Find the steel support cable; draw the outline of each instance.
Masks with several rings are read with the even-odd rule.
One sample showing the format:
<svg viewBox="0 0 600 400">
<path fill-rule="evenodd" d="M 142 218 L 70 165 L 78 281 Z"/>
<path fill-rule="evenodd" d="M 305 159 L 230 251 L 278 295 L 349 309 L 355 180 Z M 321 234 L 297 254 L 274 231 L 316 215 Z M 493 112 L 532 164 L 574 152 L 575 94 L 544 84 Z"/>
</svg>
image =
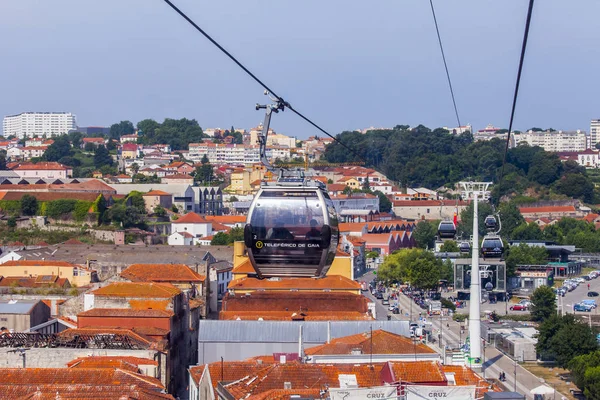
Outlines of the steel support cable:
<svg viewBox="0 0 600 400">
<path fill-rule="evenodd" d="M 513 124 L 516 105 L 523 66 L 531 20 L 534 3 L 534 0 L 530 0 L 528 10 L 520 57 L 517 78 L 514 93 L 511 113 L 506 142 L 502 165 L 500 175 L 498 181 L 499 186 L 504 176 L 504 171 L 509 147 L 512 128 Z M 498 196 L 497 203 L 498 205 L 500 196 Z"/>
<path fill-rule="evenodd" d="M 162 0 L 167 4 L 184 19 L 235 63 L 252 78 L 286 107 L 314 127 L 328 136 L 358 157 L 368 164 L 364 158 L 360 154 L 332 135 L 308 118 L 294 108 L 280 96 L 276 94 L 273 90 L 255 75 L 215 40 L 174 4 L 169 0 Z"/>
<path fill-rule="evenodd" d="M 433 0 L 430 0 L 430 4 L 437 35 L 438 40 L 441 53 L 448 82 L 452 100 L 454 109 L 458 124 L 458 128 L 462 126 L 460 120 L 455 99 L 455 97 L 448 68 L 444 51 L 441 38 L 434 7 Z"/>
</svg>

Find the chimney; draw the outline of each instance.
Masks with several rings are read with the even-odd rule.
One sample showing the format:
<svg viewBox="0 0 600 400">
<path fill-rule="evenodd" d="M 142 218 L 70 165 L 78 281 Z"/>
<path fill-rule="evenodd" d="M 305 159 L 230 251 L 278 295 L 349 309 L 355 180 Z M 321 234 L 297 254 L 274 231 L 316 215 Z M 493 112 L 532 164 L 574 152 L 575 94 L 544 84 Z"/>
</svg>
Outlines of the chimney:
<svg viewBox="0 0 600 400">
<path fill-rule="evenodd" d="M 292 390 L 290 389 L 292 389 L 292 383 L 290 382 L 284 382 L 284 389 Z"/>
</svg>

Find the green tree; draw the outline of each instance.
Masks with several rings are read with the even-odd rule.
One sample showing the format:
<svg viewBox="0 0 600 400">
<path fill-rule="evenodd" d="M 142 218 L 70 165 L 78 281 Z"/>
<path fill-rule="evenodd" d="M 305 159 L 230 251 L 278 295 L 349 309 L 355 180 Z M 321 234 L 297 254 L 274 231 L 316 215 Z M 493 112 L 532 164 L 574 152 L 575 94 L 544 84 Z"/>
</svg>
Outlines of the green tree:
<svg viewBox="0 0 600 400">
<path fill-rule="evenodd" d="M 456 241 L 450 240 L 449 240 L 444 241 L 444 242 L 440 248 L 440 252 L 449 252 L 447 253 L 454 252 L 459 252 L 460 250 Z"/>
<path fill-rule="evenodd" d="M 4 150 L 0 150 L 0 170 L 5 170 L 7 169 L 6 160 L 6 151 Z"/>
<path fill-rule="evenodd" d="M 157 129 L 161 128 L 160 127 L 160 125 L 157 121 L 150 119 L 145 119 L 137 123 L 138 133 L 138 134 L 143 135 L 155 136 Z"/>
<path fill-rule="evenodd" d="M 97 146 L 94 152 L 94 165 L 96 168 L 100 168 L 104 166 L 112 166 L 113 160 L 108 151 L 104 145 L 99 145 L 101 146 Z"/>
<path fill-rule="evenodd" d="M 594 199 L 594 184 L 589 177 L 580 174 L 571 173 L 563 176 L 556 182 L 556 190 L 560 193 L 570 197 L 579 198 L 588 203 L 591 203 Z"/>
<path fill-rule="evenodd" d="M 433 253 L 425 250 L 415 248 L 413 249 L 403 249 L 387 256 L 383 263 L 378 270 L 378 278 L 393 282 L 410 282 L 412 286 L 424 289 L 430 289 L 437 288 L 442 275 L 442 271 L 443 267 L 442 262 L 434 257 Z"/>
<path fill-rule="evenodd" d="M 539 286 L 533 293 L 531 299 L 532 304 L 531 309 L 531 315 L 533 320 L 537 322 L 541 322 L 548 318 L 556 312 L 556 304 L 555 295 L 552 289 L 548 286 Z"/>
<path fill-rule="evenodd" d="M 154 207 L 153 212 L 155 215 L 161 217 L 166 215 L 166 210 L 160 205 L 158 205 Z"/>
<path fill-rule="evenodd" d="M 74 148 L 78 148 L 81 146 L 83 137 L 83 133 L 82 133 L 78 131 L 73 131 L 68 134 L 69 139 L 71 143 Z"/>
<path fill-rule="evenodd" d="M 132 207 L 136 209 L 140 214 L 144 214 L 146 211 L 145 201 L 141 192 L 136 191 L 132 191 L 127 197 L 127 204 Z"/>
<path fill-rule="evenodd" d="M 234 227 L 230 230 L 229 234 L 231 242 L 232 243 L 238 241 L 243 241 L 244 239 L 244 229 L 240 227 Z"/>
<path fill-rule="evenodd" d="M 25 194 L 21 199 L 21 210 L 24 215 L 29 216 L 33 216 L 37 214 L 38 204 L 37 198 L 28 194 Z"/>
<path fill-rule="evenodd" d="M 96 148 L 96 145 L 94 143 L 88 142 L 84 145 L 84 151 L 87 152 L 94 152 Z"/>
<path fill-rule="evenodd" d="M 138 174 L 140 168 L 138 164 L 134 162 L 131 166 L 131 169 L 134 175 Z"/>
<path fill-rule="evenodd" d="M 134 127 L 131 121 L 121 121 L 115 124 L 111 125 L 110 130 L 110 138 L 117 139 L 124 135 L 133 134 L 134 132 Z"/>
<path fill-rule="evenodd" d="M 211 241 L 211 245 L 228 245 L 230 240 L 229 236 L 227 233 L 221 232 L 217 232 L 213 237 Z"/>
<path fill-rule="evenodd" d="M 528 174 L 529 179 L 543 185 L 548 185 L 553 183 L 560 177 L 562 170 L 562 164 L 557 154 L 545 152 L 538 152 L 533 157 L 531 165 Z"/>
<path fill-rule="evenodd" d="M 525 221 L 521 214 L 517 205 L 512 202 L 508 202 L 506 203 L 501 203 L 499 207 L 499 211 L 500 219 L 502 227 L 502 235 L 507 238 L 511 238 L 514 236 L 512 234 L 515 228 L 525 222 Z"/>
<path fill-rule="evenodd" d="M 538 341 L 536 345 L 537 352 L 545 358 L 554 358 L 557 365 L 562 368 L 566 368 L 573 359 L 578 356 L 590 353 L 598 349 L 598 344 L 594 333 L 587 323 L 583 323 L 579 321 L 571 314 L 560 317 L 553 314 L 541 323 L 539 327 Z"/>
<path fill-rule="evenodd" d="M 367 176 L 363 183 L 362 188 L 362 189 L 366 191 L 370 191 L 370 184 L 368 176 Z"/>
<path fill-rule="evenodd" d="M 543 233 L 538 225 L 534 222 L 526 223 L 525 222 L 515 228 L 512 232 L 512 239 L 517 240 L 539 240 L 543 238 Z"/>
<path fill-rule="evenodd" d="M 464 236 L 468 237 L 473 234 L 473 214 L 474 212 L 473 205 L 471 202 L 460 214 L 460 220 L 459 224 L 458 229 Z M 478 202 L 478 218 L 479 234 L 481 238 L 486 233 L 485 222 L 485 217 L 489 215 L 493 214 L 493 209 L 489 203 L 485 202 Z"/>
<path fill-rule="evenodd" d="M 568 367 L 571 373 L 572 379 L 576 386 L 585 391 L 586 387 L 586 379 L 585 375 L 587 370 L 594 368 L 600 367 L 600 351 L 597 350 L 591 353 L 578 356 L 573 358 L 573 360 L 569 363 Z"/>
<path fill-rule="evenodd" d="M 530 246 L 525 243 L 521 243 L 517 246 L 512 246 L 508 249 L 506 259 L 507 276 L 510 277 L 514 276 L 518 265 L 541 265 L 546 264 L 548 255 L 548 253 L 544 247 L 534 246 Z"/>
<path fill-rule="evenodd" d="M 11 231 L 15 229 L 17 225 L 16 218 L 15 216 L 11 216 L 7 221 L 7 225 Z"/>
<path fill-rule="evenodd" d="M 71 145 L 67 135 L 61 135 L 55 138 L 54 137 L 54 142 L 47 148 L 42 157 L 43 161 L 58 162 L 62 158 L 67 156 L 71 156 L 72 152 Z"/>
<path fill-rule="evenodd" d="M 382 192 L 377 190 L 372 193 L 376 194 L 379 198 L 379 211 L 382 212 L 390 212 L 392 209 L 392 203 L 388 197 Z"/>
<path fill-rule="evenodd" d="M 437 233 L 437 226 L 433 223 L 428 221 L 419 221 L 414 230 L 413 233 L 417 247 L 425 249 L 428 248 L 433 248 L 435 240 Z"/>
<path fill-rule="evenodd" d="M 342 193 L 349 196 L 353 193 L 351 192 L 353 192 L 351 187 L 350 186 L 346 186 L 343 190 Z"/>
</svg>

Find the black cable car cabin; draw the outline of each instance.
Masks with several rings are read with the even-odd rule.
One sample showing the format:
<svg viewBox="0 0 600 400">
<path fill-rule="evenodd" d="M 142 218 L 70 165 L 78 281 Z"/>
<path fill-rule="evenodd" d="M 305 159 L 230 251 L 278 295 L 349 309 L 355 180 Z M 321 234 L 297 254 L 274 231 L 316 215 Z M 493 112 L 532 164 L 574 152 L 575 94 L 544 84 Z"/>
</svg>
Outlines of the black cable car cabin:
<svg viewBox="0 0 600 400">
<path fill-rule="evenodd" d="M 467 242 L 461 242 L 459 245 L 459 251 L 463 253 L 467 253 L 470 252 L 471 248 L 470 244 Z"/>
<path fill-rule="evenodd" d="M 486 235 L 483 239 L 481 245 L 481 253 L 484 258 L 502 258 L 503 253 L 504 249 L 503 243 L 501 237 L 496 235 Z"/>
<path fill-rule="evenodd" d="M 244 234 L 244 239 L 250 260 L 259 277 L 321 277 L 325 276 L 334 259 L 339 240 L 338 219 L 333 203 L 326 191 L 320 185 L 310 186 L 269 186 L 265 184 L 258 193 L 250 207 Z"/>
<path fill-rule="evenodd" d="M 491 231 L 495 231 L 497 228 L 497 223 L 496 218 L 492 215 L 488 215 L 485 219 L 484 221 L 486 230 Z"/>
<path fill-rule="evenodd" d="M 456 234 L 456 227 L 453 221 L 441 221 L 439 225 L 438 226 L 438 235 L 440 239 L 454 239 L 454 238 Z"/>
</svg>

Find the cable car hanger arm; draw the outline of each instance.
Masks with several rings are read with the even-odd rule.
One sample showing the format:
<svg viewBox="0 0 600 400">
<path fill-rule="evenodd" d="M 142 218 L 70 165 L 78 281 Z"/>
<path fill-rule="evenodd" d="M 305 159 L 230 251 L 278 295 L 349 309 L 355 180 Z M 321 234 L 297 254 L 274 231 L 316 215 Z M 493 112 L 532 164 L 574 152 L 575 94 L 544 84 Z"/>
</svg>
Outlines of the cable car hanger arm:
<svg viewBox="0 0 600 400">
<path fill-rule="evenodd" d="M 270 125 L 271 117 L 273 112 L 277 113 L 281 110 L 284 111 L 286 106 L 290 105 L 282 99 L 276 96 L 272 97 L 267 89 L 264 93 L 272 100 L 273 104 L 261 105 L 257 103 L 255 107 L 256 110 L 265 109 L 265 114 L 262 132 L 258 136 L 260 160 L 267 170 L 273 173 L 275 172 L 275 168 L 270 163 L 266 155 L 267 138 Z"/>
</svg>

